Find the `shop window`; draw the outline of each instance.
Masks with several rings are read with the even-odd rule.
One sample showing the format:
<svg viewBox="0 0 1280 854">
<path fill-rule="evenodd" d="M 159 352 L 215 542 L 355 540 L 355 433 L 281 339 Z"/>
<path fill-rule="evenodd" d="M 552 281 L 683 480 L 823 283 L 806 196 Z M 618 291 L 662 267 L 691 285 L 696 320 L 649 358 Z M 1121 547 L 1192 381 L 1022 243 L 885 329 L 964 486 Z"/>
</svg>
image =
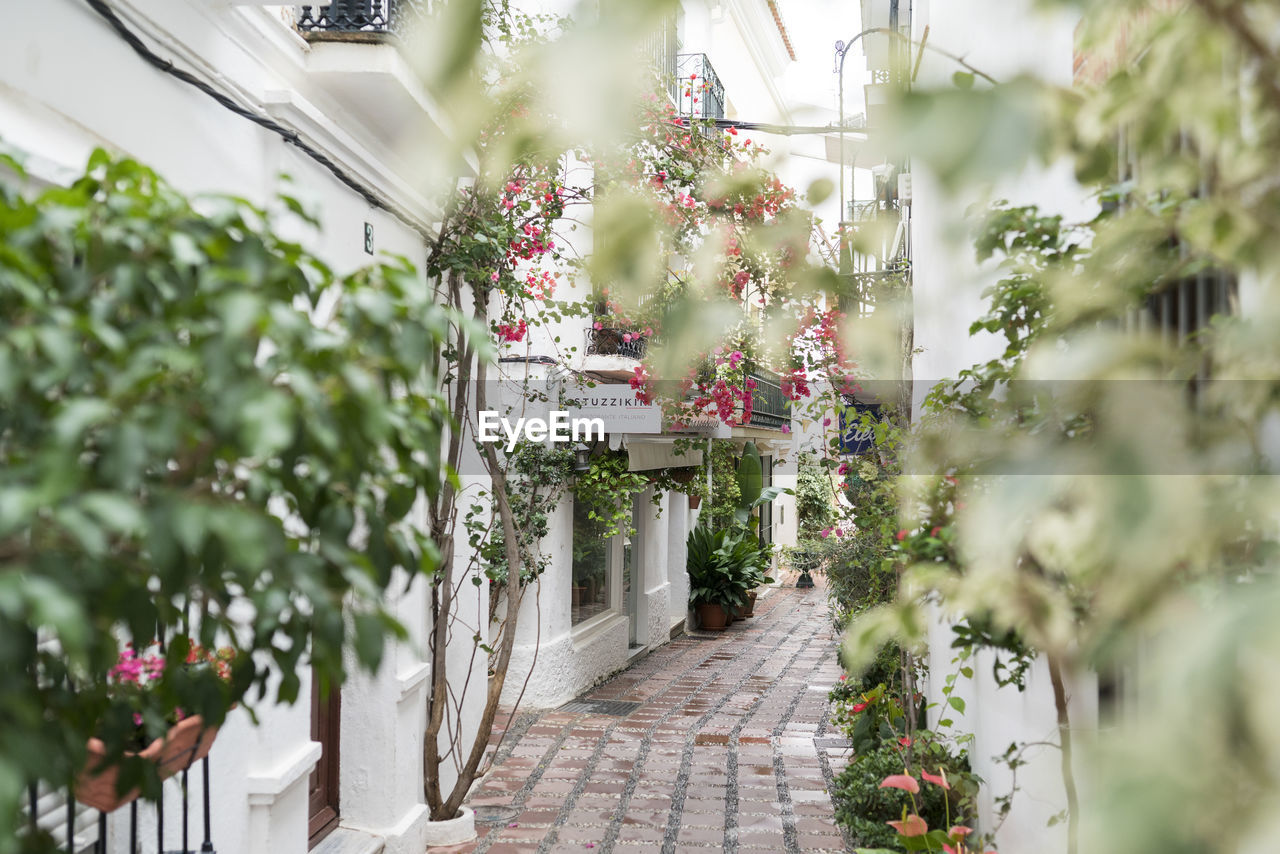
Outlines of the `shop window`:
<svg viewBox="0 0 1280 854">
<path fill-rule="evenodd" d="M 605 537 L 606 524 L 590 518 L 590 504 L 575 499 L 573 513 L 571 624 L 578 625 L 612 608 L 613 591 L 614 538 Z"/>
</svg>

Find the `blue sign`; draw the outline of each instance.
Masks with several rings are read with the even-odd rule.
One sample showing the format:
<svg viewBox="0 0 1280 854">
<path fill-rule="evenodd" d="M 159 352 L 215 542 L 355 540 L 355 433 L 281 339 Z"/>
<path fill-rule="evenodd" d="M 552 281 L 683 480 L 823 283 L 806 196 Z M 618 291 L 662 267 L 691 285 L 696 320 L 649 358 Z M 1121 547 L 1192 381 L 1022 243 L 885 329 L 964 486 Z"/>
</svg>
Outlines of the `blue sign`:
<svg viewBox="0 0 1280 854">
<path fill-rule="evenodd" d="M 840 452 L 846 455 L 858 455 L 870 450 L 874 444 L 874 426 L 863 427 L 863 414 L 870 414 L 875 421 L 879 421 L 881 404 L 862 403 L 855 401 L 850 406 L 846 406 L 840 413 L 839 419 L 840 435 Z"/>
</svg>

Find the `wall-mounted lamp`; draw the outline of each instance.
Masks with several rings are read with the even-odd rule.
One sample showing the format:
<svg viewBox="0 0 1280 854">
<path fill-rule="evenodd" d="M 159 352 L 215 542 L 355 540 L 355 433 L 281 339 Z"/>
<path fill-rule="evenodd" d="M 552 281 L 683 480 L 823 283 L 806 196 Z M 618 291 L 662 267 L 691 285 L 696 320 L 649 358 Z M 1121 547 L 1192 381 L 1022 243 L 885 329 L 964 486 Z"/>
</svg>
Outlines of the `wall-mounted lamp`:
<svg viewBox="0 0 1280 854">
<path fill-rule="evenodd" d="M 572 449 L 574 453 L 574 471 L 579 474 L 587 472 L 590 466 L 590 458 L 592 451 L 592 447 L 580 442 L 573 445 Z"/>
</svg>

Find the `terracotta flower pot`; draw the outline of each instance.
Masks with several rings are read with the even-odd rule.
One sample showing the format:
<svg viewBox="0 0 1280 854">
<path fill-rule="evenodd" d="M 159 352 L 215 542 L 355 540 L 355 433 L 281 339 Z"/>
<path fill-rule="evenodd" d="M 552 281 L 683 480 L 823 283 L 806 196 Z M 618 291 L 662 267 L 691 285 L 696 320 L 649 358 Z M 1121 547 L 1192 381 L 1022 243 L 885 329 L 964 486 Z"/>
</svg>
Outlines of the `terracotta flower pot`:
<svg viewBox="0 0 1280 854">
<path fill-rule="evenodd" d="M 689 509 L 698 509 L 702 499 L 702 495 L 691 495 L 688 499 L 688 505 Z"/>
<path fill-rule="evenodd" d="M 741 617 L 754 617 L 754 607 L 757 597 L 757 591 L 750 591 L 747 595 L 747 601 L 745 605 L 741 610 Z"/>
<path fill-rule="evenodd" d="M 173 776 L 208 755 L 218 732 L 218 727 L 206 728 L 201 717 L 196 715 L 184 719 L 171 728 L 164 737 L 157 739 L 136 755 L 154 763 L 162 780 Z M 102 741 L 93 737 L 87 744 L 89 756 L 85 766 L 74 783 L 75 800 L 104 812 L 110 812 L 135 800 L 141 792 L 136 788 L 122 795 L 117 794 L 118 766 L 104 766 L 107 751 Z"/>
<path fill-rule="evenodd" d="M 701 628 L 713 631 L 724 630 L 728 623 L 728 614 L 725 608 L 718 604 L 709 604 L 705 603 L 699 605 L 697 609 Z"/>
</svg>

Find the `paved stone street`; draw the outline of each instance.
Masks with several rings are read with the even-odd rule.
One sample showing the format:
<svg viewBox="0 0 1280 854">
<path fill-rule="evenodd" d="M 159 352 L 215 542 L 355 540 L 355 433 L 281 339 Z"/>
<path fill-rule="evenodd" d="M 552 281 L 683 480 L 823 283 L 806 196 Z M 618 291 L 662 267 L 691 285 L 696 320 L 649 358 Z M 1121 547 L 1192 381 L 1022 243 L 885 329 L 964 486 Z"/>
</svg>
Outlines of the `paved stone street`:
<svg viewBox="0 0 1280 854">
<path fill-rule="evenodd" d="M 802 852 L 845 851 L 847 846 L 834 822 L 827 784 L 845 761 L 840 738 L 825 722 L 826 694 L 840 673 L 823 590 L 774 589 L 756 605 L 756 617 L 735 623 L 725 632 L 681 636 L 589 693 L 582 701 L 612 701 L 614 708 L 574 703 L 554 711 L 517 717 L 500 748 L 496 767 L 468 803 L 477 810 L 478 843 L 430 850 L 503 854 L 511 852 L 654 851 L 672 852 L 741 851 Z"/>
</svg>

